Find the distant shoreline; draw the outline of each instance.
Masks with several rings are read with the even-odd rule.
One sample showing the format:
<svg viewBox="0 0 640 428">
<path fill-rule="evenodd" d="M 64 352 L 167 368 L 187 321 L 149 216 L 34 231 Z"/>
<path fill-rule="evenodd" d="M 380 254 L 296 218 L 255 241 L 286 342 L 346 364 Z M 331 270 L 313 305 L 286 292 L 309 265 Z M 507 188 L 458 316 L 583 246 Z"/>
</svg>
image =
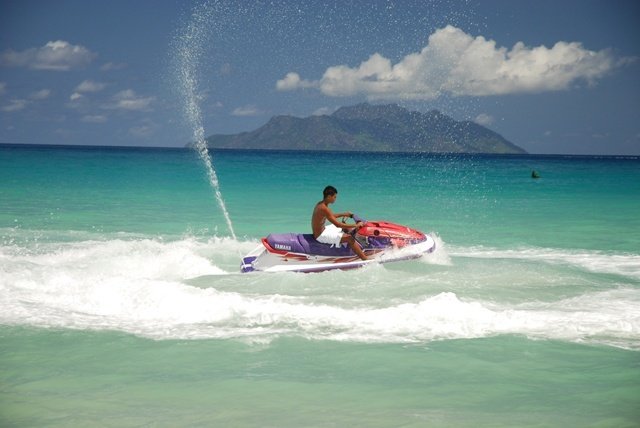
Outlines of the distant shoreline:
<svg viewBox="0 0 640 428">
<path fill-rule="evenodd" d="M 609 155 L 599 154 L 555 154 L 515 153 L 463 153 L 455 152 L 447 153 L 433 152 L 369 151 L 303 150 L 295 149 L 286 150 L 278 149 L 249 149 L 227 148 L 208 148 L 213 152 L 244 153 L 249 152 L 272 153 L 288 153 L 292 154 L 301 153 L 324 153 L 380 155 L 378 156 L 392 155 L 429 156 L 441 158 L 446 157 L 453 158 L 480 157 L 521 158 L 572 158 L 617 159 L 640 160 L 640 155 L 623 155 L 613 154 Z M 0 143 L 0 149 L 10 148 L 55 149 L 102 150 L 145 151 L 189 152 L 195 150 L 191 147 L 135 146 L 79 145 L 16 143 Z"/>
</svg>

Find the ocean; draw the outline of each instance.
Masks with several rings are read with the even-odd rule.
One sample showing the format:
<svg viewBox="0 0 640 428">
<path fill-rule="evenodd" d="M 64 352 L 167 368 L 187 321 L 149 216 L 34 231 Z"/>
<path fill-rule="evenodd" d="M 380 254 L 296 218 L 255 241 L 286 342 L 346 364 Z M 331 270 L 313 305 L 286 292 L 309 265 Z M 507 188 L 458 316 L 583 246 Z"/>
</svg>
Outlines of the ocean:
<svg viewBox="0 0 640 428">
<path fill-rule="evenodd" d="M 635 427 L 640 425 L 640 157 L 519 156 L 219 151 L 211 155 L 236 237 L 232 237 L 201 160 L 194 150 L 0 145 L 0 427 L 170 426 L 271 427 Z M 438 251 L 419 260 L 312 274 L 240 274 L 240 259 L 270 232 L 309 232 L 311 210 L 329 183 L 339 190 L 335 211 L 352 211 L 367 219 L 402 223 L 433 235 Z"/>
</svg>

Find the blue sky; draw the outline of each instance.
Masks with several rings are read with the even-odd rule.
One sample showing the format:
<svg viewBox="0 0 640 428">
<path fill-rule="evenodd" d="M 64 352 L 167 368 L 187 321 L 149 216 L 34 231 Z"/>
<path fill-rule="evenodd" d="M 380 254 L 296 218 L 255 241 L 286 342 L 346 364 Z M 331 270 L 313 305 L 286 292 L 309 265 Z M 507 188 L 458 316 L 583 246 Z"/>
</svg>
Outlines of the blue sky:
<svg viewBox="0 0 640 428">
<path fill-rule="evenodd" d="M 640 1 L 523 1 L 519 0 L 449 1 L 224 1 L 198 2 L 154 0 L 112 1 L 4 1 L 0 1 L 0 143 L 67 144 L 180 147 L 192 139 L 193 131 L 185 115 L 177 46 L 191 46 L 184 38 L 198 10 L 202 55 L 191 63 L 197 72 L 196 92 L 205 134 L 247 132 L 264 124 L 274 115 L 288 114 L 303 117 L 315 114 L 328 114 L 339 107 L 361 102 L 398 104 L 420 111 L 438 109 L 458 120 L 474 120 L 494 130 L 531 153 L 614 154 L 640 155 Z"/>
</svg>

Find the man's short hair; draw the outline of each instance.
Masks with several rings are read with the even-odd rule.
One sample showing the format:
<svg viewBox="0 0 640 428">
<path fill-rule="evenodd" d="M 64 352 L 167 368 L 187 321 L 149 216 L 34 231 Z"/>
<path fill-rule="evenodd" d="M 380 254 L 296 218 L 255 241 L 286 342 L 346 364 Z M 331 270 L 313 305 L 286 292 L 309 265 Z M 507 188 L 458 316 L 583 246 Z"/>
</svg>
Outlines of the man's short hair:
<svg viewBox="0 0 640 428">
<path fill-rule="evenodd" d="M 331 186 L 327 186 L 323 191 L 323 197 L 332 196 L 338 193 L 337 189 L 335 187 Z"/>
</svg>

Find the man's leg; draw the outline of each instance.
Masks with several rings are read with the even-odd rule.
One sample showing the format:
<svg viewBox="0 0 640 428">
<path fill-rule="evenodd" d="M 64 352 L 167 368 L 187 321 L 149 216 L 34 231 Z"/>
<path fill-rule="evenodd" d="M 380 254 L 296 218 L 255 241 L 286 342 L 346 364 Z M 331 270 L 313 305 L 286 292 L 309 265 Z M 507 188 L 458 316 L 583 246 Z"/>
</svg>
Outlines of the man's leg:
<svg viewBox="0 0 640 428">
<path fill-rule="evenodd" d="M 360 246 L 351 235 L 347 234 L 346 234 L 341 238 L 341 242 L 347 242 L 348 246 L 363 260 L 367 260 L 368 258 L 364 253 L 361 248 Z"/>
</svg>

